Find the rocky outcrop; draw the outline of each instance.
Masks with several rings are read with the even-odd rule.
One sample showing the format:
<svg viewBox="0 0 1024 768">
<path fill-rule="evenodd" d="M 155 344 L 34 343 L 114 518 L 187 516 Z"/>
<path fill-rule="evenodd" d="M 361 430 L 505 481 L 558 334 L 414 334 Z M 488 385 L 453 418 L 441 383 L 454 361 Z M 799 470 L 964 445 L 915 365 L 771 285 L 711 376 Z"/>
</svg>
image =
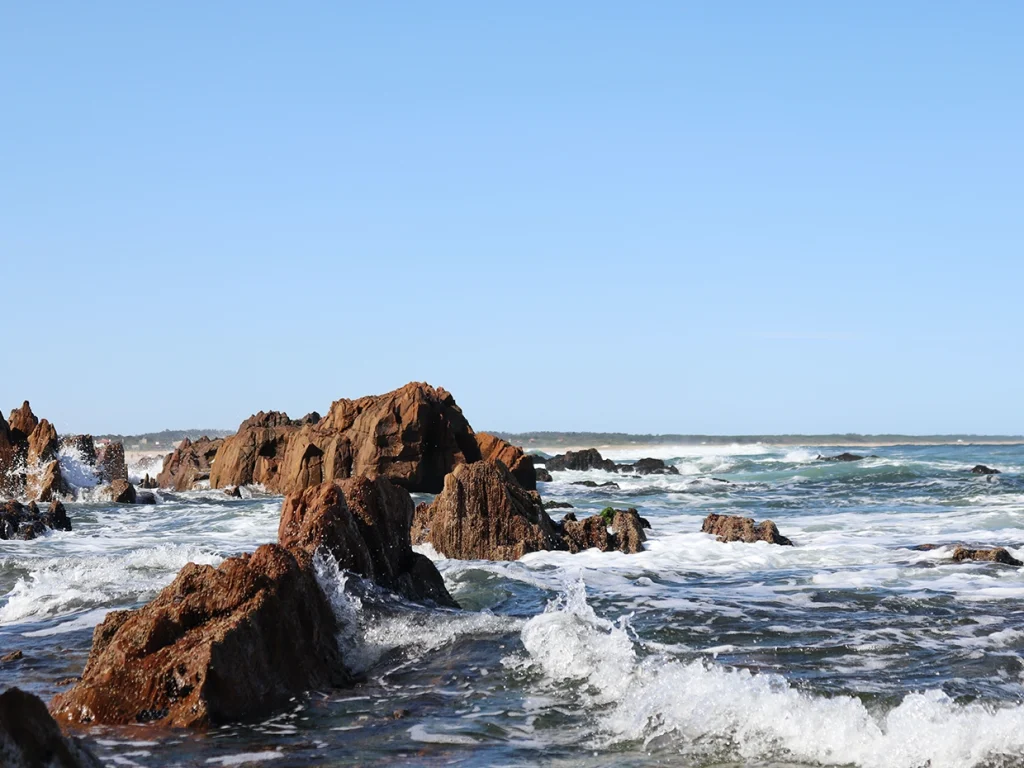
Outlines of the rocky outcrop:
<svg viewBox="0 0 1024 768">
<path fill-rule="evenodd" d="M 555 500 L 550 500 L 543 503 L 543 507 L 545 510 L 554 509 L 570 509 L 574 508 L 571 503 Z"/>
<path fill-rule="evenodd" d="M 1012 556 L 1005 548 L 975 549 L 968 548 L 961 546 L 957 546 L 952 556 L 954 562 L 976 561 L 981 562 L 991 562 L 1019 567 L 1024 565 L 1021 561 Z"/>
<path fill-rule="evenodd" d="M 443 489 L 431 505 L 420 505 L 417 509 L 414 536 L 418 543 L 428 542 L 444 557 L 463 559 L 515 560 L 530 552 L 568 548 L 543 508 L 538 493 L 525 490 L 501 462 L 482 461 L 458 466 L 445 478 Z"/>
<path fill-rule="evenodd" d="M 752 518 L 729 515 L 710 514 L 704 519 L 701 531 L 717 536 L 719 542 L 731 542 L 736 541 L 750 543 L 764 541 L 773 544 L 792 546 L 791 540 L 781 535 L 775 523 L 768 519 L 756 525 Z"/>
<path fill-rule="evenodd" d="M 992 475 L 1001 474 L 1000 470 L 988 467 L 987 465 L 978 464 L 971 469 L 971 473 L 979 475 Z"/>
<path fill-rule="evenodd" d="M 283 413 L 258 414 L 242 424 L 238 432 L 224 441 L 209 478 L 213 488 L 261 483 L 271 492 L 290 494 L 321 483 L 362 475 L 370 478 L 385 477 L 411 491 L 440 492 L 446 474 L 459 464 L 480 461 L 480 452 L 474 433 L 453 398 L 446 390 L 413 382 L 388 394 L 334 402 L 326 416 L 311 424 L 311 417 L 293 422 Z"/>
<path fill-rule="evenodd" d="M 125 480 L 115 480 L 106 489 L 113 503 L 134 504 L 137 499 L 136 488 Z"/>
<path fill-rule="evenodd" d="M 543 467 L 535 467 L 536 482 L 552 482 L 553 478 L 551 474 Z"/>
<path fill-rule="evenodd" d="M 193 442 L 185 437 L 173 452 L 165 457 L 162 469 L 156 479 L 156 486 L 181 491 L 192 490 L 197 484 L 210 478 L 213 463 L 224 441 L 203 436 Z"/>
<path fill-rule="evenodd" d="M 51 529 L 70 531 L 72 527 L 64 506 L 60 501 L 53 501 L 44 513 L 35 502 L 25 504 L 12 500 L 0 505 L 0 539 L 6 540 L 15 539 L 33 539 Z"/>
<path fill-rule="evenodd" d="M 39 477 L 39 489 L 35 495 L 38 500 L 46 502 L 69 496 L 73 492 L 61 473 L 59 460 L 53 460 L 48 464 Z"/>
<path fill-rule="evenodd" d="M 139 487 L 145 489 L 155 489 L 160 487 L 159 483 L 156 479 L 151 477 L 147 472 L 139 483 Z"/>
<path fill-rule="evenodd" d="M 666 464 L 662 459 L 652 458 L 643 458 L 630 465 L 617 465 L 618 471 L 623 472 L 628 471 L 636 474 L 645 475 L 657 474 L 670 475 L 679 475 L 679 470 L 675 466 Z"/>
<path fill-rule="evenodd" d="M 118 480 L 128 481 L 128 474 L 123 443 L 113 442 L 101 447 L 97 452 L 97 467 L 102 482 L 111 483 Z"/>
<path fill-rule="evenodd" d="M 606 552 L 615 551 L 631 554 L 643 551 L 643 542 L 647 539 L 643 528 L 651 526 L 633 507 L 627 510 L 618 510 L 608 507 L 599 514 L 578 521 L 573 513 L 568 513 L 561 523 L 561 532 L 570 551 L 574 553 L 592 548 L 596 548 Z"/>
<path fill-rule="evenodd" d="M 33 412 L 27 399 L 20 408 L 12 410 L 7 422 L 14 441 L 19 442 L 25 442 L 38 425 L 39 421 Z"/>
<path fill-rule="evenodd" d="M 597 449 L 590 448 L 578 451 L 569 451 L 564 454 L 559 454 L 545 461 L 545 466 L 548 471 L 563 471 L 567 470 L 584 471 L 598 469 L 613 472 L 617 471 L 617 465 L 613 461 L 603 458 Z"/>
<path fill-rule="evenodd" d="M 78 739 L 64 735 L 42 701 L 37 697 L 16 688 L 10 688 L 0 696 L 0 764 L 6 768 L 101 768 L 102 764 L 83 745 Z"/>
<path fill-rule="evenodd" d="M 18 443 L 14 440 L 7 422 L 0 417 L 0 499 L 20 495 L 20 489 L 23 478 L 15 472 L 18 462 Z"/>
<path fill-rule="evenodd" d="M 588 517 L 581 521 L 573 515 L 566 515 L 561 524 L 562 533 L 568 549 L 573 554 L 593 548 L 603 551 L 611 551 L 614 547 L 612 546 L 613 538 L 608 529 L 608 521 L 600 515 L 595 515 Z"/>
<path fill-rule="evenodd" d="M 621 488 L 615 481 L 609 481 L 598 483 L 592 480 L 585 480 L 571 483 L 571 485 L 589 488 L 603 488 L 611 490 L 617 490 Z"/>
<path fill-rule="evenodd" d="M 264 715 L 287 704 L 292 698 L 308 690 L 346 682 L 336 641 L 336 620 L 309 564 L 278 545 L 263 545 L 252 554 L 228 558 L 218 567 L 189 563 L 151 603 L 133 611 L 112 611 L 94 631 L 92 648 L 80 683 L 52 700 L 51 709 L 56 718 L 78 723 L 109 724 L 153 723 L 172 727 L 200 727 Z"/>
<path fill-rule="evenodd" d="M 27 447 L 27 461 L 30 466 L 44 464 L 57 458 L 59 443 L 58 437 L 55 427 L 45 418 L 38 422 L 33 430 L 26 439 Z"/>
<path fill-rule="evenodd" d="M 526 490 L 536 490 L 536 483 L 540 479 L 539 474 L 535 468 L 533 457 L 524 453 L 523 449 L 512 445 L 506 441 L 488 433 L 477 433 L 476 438 L 481 460 L 490 461 L 501 461 Z M 550 480 L 550 475 L 545 473 Z"/>
<path fill-rule="evenodd" d="M 851 462 L 860 461 L 866 458 L 866 456 L 845 452 L 835 456 L 828 456 L 828 457 L 818 454 L 817 460 L 836 462 Z"/>
<path fill-rule="evenodd" d="M 408 492 L 384 478 L 371 479 L 359 477 L 318 485 L 288 496 L 283 504 L 278 537 L 281 546 L 312 556 L 320 548 L 330 554 L 342 569 L 352 572 L 413 600 L 428 600 L 444 606 L 458 607 L 447 590 L 440 574 L 429 558 L 412 551 L 410 533 L 414 512 L 414 504 Z"/>
</svg>

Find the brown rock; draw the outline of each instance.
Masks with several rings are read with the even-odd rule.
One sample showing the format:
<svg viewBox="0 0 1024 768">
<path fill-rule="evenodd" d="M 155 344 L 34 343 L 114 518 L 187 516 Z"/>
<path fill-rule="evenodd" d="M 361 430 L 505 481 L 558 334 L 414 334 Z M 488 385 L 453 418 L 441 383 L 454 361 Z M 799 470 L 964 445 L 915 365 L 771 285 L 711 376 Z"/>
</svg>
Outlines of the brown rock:
<svg viewBox="0 0 1024 768">
<path fill-rule="evenodd" d="M 646 539 L 643 521 L 636 509 L 616 510 L 612 522 L 612 527 L 615 537 L 614 545 L 616 549 L 627 554 L 633 554 L 643 551 L 643 543 Z"/>
<path fill-rule="evenodd" d="M 422 540 L 429 541 L 437 552 L 447 557 L 465 559 L 515 560 L 530 552 L 567 548 L 541 504 L 537 493 L 525 490 L 501 462 L 482 461 L 458 466 L 445 478 L 443 490 L 429 507 L 422 505 L 417 509 L 417 529 Z"/>
<path fill-rule="evenodd" d="M 192 490 L 196 483 L 209 479 L 213 463 L 225 441 L 219 438 L 213 439 L 204 436 L 193 442 L 186 437 L 172 453 L 165 457 L 162 470 L 156 479 L 156 486 L 143 486 L 169 488 L 178 491 Z"/>
<path fill-rule="evenodd" d="M 48 464 L 40 477 L 38 493 L 34 494 L 39 501 L 51 501 L 71 495 L 71 488 L 65 480 L 61 472 L 59 461 L 55 459 Z"/>
<path fill-rule="evenodd" d="M 414 511 L 413 502 L 407 491 L 384 478 L 371 479 L 358 477 L 319 485 L 288 496 L 283 505 L 279 529 L 279 543 L 290 550 L 304 552 L 310 557 L 321 547 L 332 556 L 340 567 L 414 600 L 430 600 L 445 606 L 458 607 L 446 589 L 442 578 L 429 558 L 412 551 L 410 533 Z"/>
<path fill-rule="evenodd" d="M 159 483 L 147 473 L 144 477 L 138 486 L 144 489 L 154 489 L 159 487 Z"/>
<path fill-rule="evenodd" d="M 27 438 L 27 459 L 30 467 L 54 460 L 57 456 L 59 442 L 56 430 L 46 419 L 41 419 Z"/>
<path fill-rule="evenodd" d="M 100 472 L 101 481 L 108 483 L 118 480 L 128 481 L 128 472 L 125 457 L 124 447 L 122 443 L 110 443 L 97 450 L 97 466 Z"/>
<path fill-rule="evenodd" d="M 225 489 L 224 490 L 226 496 L 233 498 L 241 498 L 242 496 L 241 492 L 238 486 L 232 486 Z"/>
<path fill-rule="evenodd" d="M 775 544 L 792 546 L 792 542 L 780 534 L 774 522 L 767 520 L 755 525 L 754 519 L 739 516 L 710 514 L 705 519 L 702 526 L 702 532 L 716 535 L 721 542 L 739 541 L 749 543 L 764 541 Z"/>
<path fill-rule="evenodd" d="M 8 663 L 23 659 L 23 652 L 20 650 L 15 650 L 8 653 L 0 658 L 0 663 Z"/>
<path fill-rule="evenodd" d="M 954 562 L 974 561 L 999 563 L 1019 567 L 1024 565 L 1021 561 L 1013 557 L 1006 549 L 1001 547 L 988 549 L 972 549 L 961 546 L 957 546 L 952 556 Z"/>
<path fill-rule="evenodd" d="M 40 699 L 17 688 L 10 688 L 0 696 L 0 764 L 7 768 L 100 768 L 102 764 L 76 739 L 64 735 Z"/>
<path fill-rule="evenodd" d="M 79 685 L 55 697 L 50 706 L 55 716 L 71 722 L 121 724 L 149 722 L 172 727 L 201 727 L 266 714 L 287 704 L 289 700 L 305 691 L 347 681 L 336 642 L 336 621 L 306 559 L 301 561 L 279 545 L 263 545 L 252 554 L 229 558 L 217 568 L 189 563 L 151 603 L 135 611 L 112 611 L 94 632 L 93 646 Z"/>
<path fill-rule="evenodd" d="M 115 480 L 108 488 L 113 503 L 135 504 L 137 496 L 134 486 L 125 480 Z"/>
<path fill-rule="evenodd" d="M 603 458 L 597 449 L 590 448 L 578 451 L 569 451 L 564 454 L 557 455 L 549 459 L 544 463 L 548 471 L 556 471 L 573 470 L 580 471 L 599 469 L 611 472 L 617 471 L 617 465 L 613 461 Z"/>
<path fill-rule="evenodd" d="M 524 453 L 520 447 L 514 446 L 502 439 L 488 433 L 477 433 L 476 438 L 481 460 L 490 461 L 500 460 L 526 490 L 536 490 L 536 484 L 539 478 L 534 466 L 533 457 Z"/>
<path fill-rule="evenodd" d="M 20 496 L 23 488 L 23 476 L 13 471 L 18 464 L 19 452 L 19 444 L 14 438 L 6 421 L 0 417 L 0 498 Z"/>
<path fill-rule="evenodd" d="M 7 423 L 15 441 L 18 442 L 24 442 L 40 422 L 33 412 L 27 399 L 20 408 L 12 410 Z"/>
<path fill-rule="evenodd" d="M 596 548 L 602 551 L 611 551 L 614 547 L 614 537 L 609 533 L 606 519 L 600 515 L 592 515 L 581 521 L 573 520 L 564 520 L 562 526 L 563 536 L 570 552 L 577 553 L 590 548 Z"/>
</svg>

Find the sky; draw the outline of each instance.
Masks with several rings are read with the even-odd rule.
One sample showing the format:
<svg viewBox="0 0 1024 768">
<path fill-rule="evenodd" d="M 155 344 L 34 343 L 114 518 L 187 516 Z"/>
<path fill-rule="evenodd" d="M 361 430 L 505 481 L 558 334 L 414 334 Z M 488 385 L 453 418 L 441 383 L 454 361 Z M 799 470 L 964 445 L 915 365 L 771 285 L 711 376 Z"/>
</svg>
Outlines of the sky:
<svg viewBox="0 0 1024 768">
<path fill-rule="evenodd" d="M 401 3 L 7 3 L 0 6 L 0 280 L 4 323 L 0 402 L 5 412 L 27 399 L 62 432 L 127 433 L 171 428 L 232 428 L 256 410 L 324 411 L 334 399 L 388 391 L 414 379 L 447 388 L 477 429 L 733 434 L 865 432 L 1023 434 L 1024 235 L 1024 6 L 1012 3 L 881 2 Z"/>
</svg>

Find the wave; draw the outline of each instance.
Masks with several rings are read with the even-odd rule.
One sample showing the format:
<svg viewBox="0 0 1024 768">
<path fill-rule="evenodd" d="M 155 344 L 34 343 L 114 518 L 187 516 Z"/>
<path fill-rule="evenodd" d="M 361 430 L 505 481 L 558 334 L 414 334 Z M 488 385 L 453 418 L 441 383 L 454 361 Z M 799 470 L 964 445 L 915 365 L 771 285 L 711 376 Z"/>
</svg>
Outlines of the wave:
<svg viewBox="0 0 1024 768">
<path fill-rule="evenodd" d="M 582 581 L 570 585 L 543 613 L 527 621 L 520 634 L 528 656 L 506 659 L 504 663 L 540 673 L 550 688 L 573 691 L 596 719 L 595 748 L 640 741 L 649 749 L 670 748 L 697 760 L 792 760 L 815 765 L 855 765 L 864 768 L 968 768 L 1004 757 L 1019 758 L 1024 752 L 1024 705 L 997 707 L 975 703 L 959 705 L 939 689 L 907 694 L 896 706 L 871 708 L 854 696 L 825 697 L 797 689 L 780 676 L 731 669 L 702 660 L 687 663 L 659 652 L 644 656 L 626 617 L 614 622 L 598 617 L 588 603 Z"/>
</svg>

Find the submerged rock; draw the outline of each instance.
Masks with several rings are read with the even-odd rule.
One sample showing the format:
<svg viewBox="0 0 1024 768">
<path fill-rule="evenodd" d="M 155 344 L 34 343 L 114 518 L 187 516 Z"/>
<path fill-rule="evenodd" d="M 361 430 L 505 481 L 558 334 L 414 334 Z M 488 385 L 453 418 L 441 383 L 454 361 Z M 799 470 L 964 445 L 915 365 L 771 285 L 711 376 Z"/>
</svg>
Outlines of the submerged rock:
<svg viewBox="0 0 1024 768">
<path fill-rule="evenodd" d="M 291 550 L 304 552 L 310 557 L 321 547 L 331 555 L 342 569 L 352 572 L 413 600 L 428 600 L 444 606 L 459 607 L 446 589 L 443 579 L 430 559 L 412 550 L 410 531 L 414 514 L 414 504 L 408 492 L 384 478 L 370 479 L 359 477 L 319 485 L 288 496 L 283 504 L 278 537 L 281 545 Z"/>
<path fill-rule="evenodd" d="M 983 562 L 992 562 L 1019 567 L 1024 565 L 1021 561 L 1012 556 L 1005 548 L 976 549 L 972 549 L 961 546 L 957 546 L 952 556 L 954 562 L 974 561 Z"/>
<path fill-rule="evenodd" d="M 792 546 L 791 540 L 781 535 L 775 523 L 769 519 L 758 524 L 751 518 L 729 515 L 710 514 L 704 519 L 701 531 L 717 536 L 719 542 L 739 541 L 749 543 L 764 541 L 773 544 Z"/>
<path fill-rule="evenodd" d="M 817 457 L 818 460 L 844 462 L 851 462 L 860 461 L 866 458 L 865 456 L 847 452 L 845 452 L 838 455 L 826 457 L 819 454 Z"/>
<path fill-rule="evenodd" d="M 971 469 L 971 473 L 979 475 L 992 475 L 1001 474 L 1001 471 L 981 464 L 978 464 Z"/>
<path fill-rule="evenodd" d="M 86 749 L 78 739 L 63 734 L 41 699 L 17 688 L 11 688 L 0 695 L 0 764 L 6 768 L 101 768 L 102 763 Z"/>
<path fill-rule="evenodd" d="M 559 454 L 545 461 L 545 465 L 548 471 L 563 471 L 567 470 L 584 471 L 596 469 L 612 472 L 617 471 L 617 465 L 613 461 L 603 458 L 597 449 L 590 448 L 577 451 L 569 451 L 564 454 Z"/>
<path fill-rule="evenodd" d="M 666 464 L 663 460 L 655 458 L 643 458 L 632 464 L 622 465 L 618 465 L 618 472 L 630 471 L 640 475 L 662 474 L 663 475 L 678 475 L 679 471 L 677 467 Z"/>
<path fill-rule="evenodd" d="M 210 478 L 213 463 L 224 440 L 219 438 L 214 439 L 204 436 L 193 442 L 188 438 L 183 439 L 171 454 L 166 455 L 161 471 L 156 478 L 156 486 L 181 491 L 192 490 L 197 484 Z"/>
<path fill-rule="evenodd" d="M 458 466 L 445 478 L 443 490 L 430 505 L 421 505 L 417 508 L 413 534 L 417 543 L 429 542 L 437 552 L 446 557 L 462 559 L 515 560 L 530 552 L 566 548 L 553 523 L 543 508 L 538 493 L 525 490 L 501 462 L 482 461 Z"/>
<path fill-rule="evenodd" d="M 288 494 L 325 482 L 356 476 L 385 477 L 411 491 L 440 492 L 446 474 L 459 464 L 479 461 L 481 456 L 476 437 L 452 396 L 443 389 L 420 383 L 412 383 L 383 395 L 335 401 L 326 416 L 314 423 L 295 422 L 282 413 L 258 414 L 242 424 L 237 434 L 225 440 L 210 475 L 211 488 L 260 483 L 273 492 Z"/>
<path fill-rule="evenodd" d="M 110 612 L 94 632 L 92 648 L 80 683 L 53 698 L 50 708 L 57 718 L 76 723 L 107 724 L 151 723 L 172 727 L 202 727 L 264 715 L 287 704 L 292 698 L 308 690 L 347 682 L 336 640 L 337 624 L 327 600 L 317 583 L 307 557 L 298 558 L 282 546 L 263 545 L 252 554 L 228 558 L 218 567 L 189 563 L 153 601 L 136 610 Z"/>
<path fill-rule="evenodd" d="M 620 488 L 618 484 L 612 481 L 608 481 L 600 483 L 592 480 L 587 480 L 583 481 L 572 482 L 571 485 L 592 488 L 603 488 L 614 489 L 616 490 Z"/>
<path fill-rule="evenodd" d="M 501 461 L 526 490 L 536 490 L 536 483 L 540 479 L 539 474 L 535 468 L 533 457 L 524 453 L 522 449 L 509 443 L 502 439 L 487 433 L 476 433 L 476 439 L 480 454 L 480 459 L 487 461 Z M 545 473 L 550 480 L 550 475 Z"/>
</svg>

